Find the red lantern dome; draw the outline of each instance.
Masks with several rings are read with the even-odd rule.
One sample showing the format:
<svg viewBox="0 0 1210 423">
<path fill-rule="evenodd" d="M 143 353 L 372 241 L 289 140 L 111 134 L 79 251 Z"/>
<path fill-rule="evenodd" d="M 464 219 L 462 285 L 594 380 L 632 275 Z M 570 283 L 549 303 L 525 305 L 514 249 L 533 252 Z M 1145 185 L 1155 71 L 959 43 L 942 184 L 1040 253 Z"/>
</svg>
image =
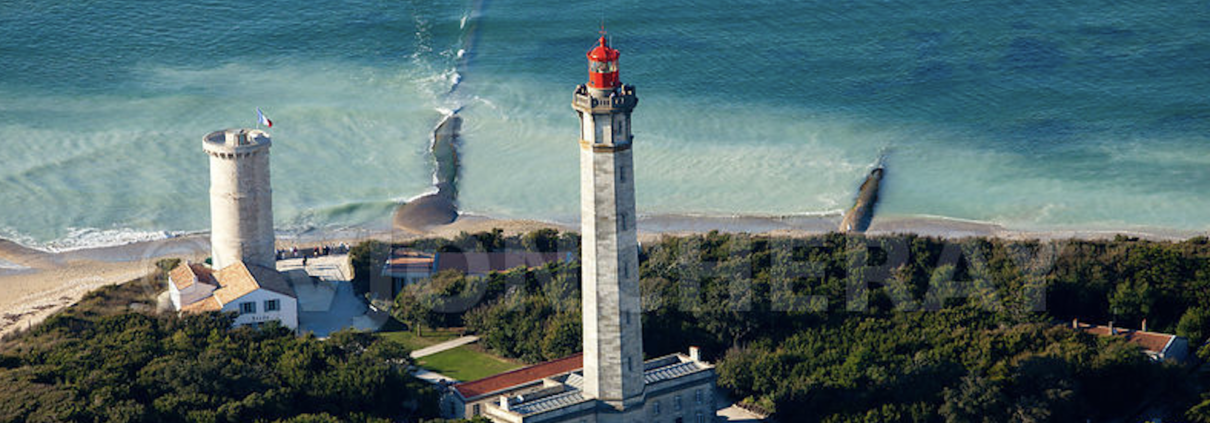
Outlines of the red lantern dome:
<svg viewBox="0 0 1210 423">
<path fill-rule="evenodd" d="M 606 37 L 602 35 L 599 41 L 599 45 L 588 52 L 587 57 L 589 61 L 589 72 L 590 76 L 589 87 L 596 89 L 610 89 L 615 88 L 619 85 L 618 70 L 618 59 L 620 54 L 618 50 L 609 47 Z"/>
</svg>

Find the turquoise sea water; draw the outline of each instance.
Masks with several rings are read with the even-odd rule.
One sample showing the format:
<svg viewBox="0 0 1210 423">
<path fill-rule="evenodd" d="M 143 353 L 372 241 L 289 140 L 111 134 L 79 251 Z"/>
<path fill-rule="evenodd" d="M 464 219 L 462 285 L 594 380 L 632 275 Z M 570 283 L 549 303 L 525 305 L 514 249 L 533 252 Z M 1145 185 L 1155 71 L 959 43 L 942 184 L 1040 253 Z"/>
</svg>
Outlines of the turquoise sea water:
<svg viewBox="0 0 1210 423">
<path fill-rule="evenodd" d="M 207 163 L 199 139 L 213 129 L 254 125 L 257 106 L 274 120 L 273 179 L 277 223 L 286 230 L 384 223 L 395 203 L 430 190 L 432 165 L 426 154 L 432 128 L 448 110 L 461 110 L 463 169 L 459 190 L 461 210 L 491 216 L 575 221 L 578 201 L 577 121 L 569 106 L 571 89 L 586 78 L 584 52 L 593 45 L 602 16 L 622 57 L 622 80 L 637 86 L 640 104 L 634 115 L 637 192 L 640 214 L 775 215 L 837 212 L 848 206 L 864 174 L 882 151 L 890 152 L 880 214 L 945 217 L 993 222 L 1017 229 L 1120 229 L 1144 227 L 1210 231 L 1210 14 L 1202 2 L 981 1 L 745 2 L 691 0 L 656 2 L 425 1 L 261 2 L 230 1 L 88 2 L 8 0 L 0 6 L 0 236 L 40 246 L 69 247 L 206 229 L 208 225 Z"/>
</svg>

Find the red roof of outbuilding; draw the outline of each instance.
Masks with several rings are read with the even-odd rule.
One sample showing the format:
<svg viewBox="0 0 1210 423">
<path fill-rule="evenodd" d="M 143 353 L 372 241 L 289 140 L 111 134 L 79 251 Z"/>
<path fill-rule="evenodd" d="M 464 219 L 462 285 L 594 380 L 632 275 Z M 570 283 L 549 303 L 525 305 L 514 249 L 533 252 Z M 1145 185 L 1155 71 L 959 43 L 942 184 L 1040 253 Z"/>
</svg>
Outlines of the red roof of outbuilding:
<svg viewBox="0 0 1210 423">
<path fill-rule="evenodd" d="M 417 272 L 426 273 L 432 272 L 434 258 L 434 254 L 425 253 L 418 251 L 405 248 L 397 248 L 392 250 L 392 253 L 386 264 L 385 272 L 397 274 Z"/>
<path fill-rule="evenodd" d="M 582 352 L 571 356 L 503 373 L 473 381 L 460 383 L 453 386 L 464 398 L 471 398 L 503 390 L 515 386 L 574 371 L 583 368 Z"/>
<path fill-rule="evenodd" d="M 1175 335 L 1116 328 L 1116 336 L 1123 336 L 1129 343 L 1137 345 L 1148 351 L 1156 353 L 1161 353 Z M 1100 336 L 1111 336 L 1111 332 L 1109 326 L 1104 326 L 1080 324 L 1080 329 L 1084 332 Z"/>
<path fill-rule="evenodd" d="M 186 289 L 193 285 L 195 277 L 197 282 L 212 285 L 216 285 L 211 270 L 203 265 L 184 262 L 182 262 L 170 272 L 169 277 L 170 281 L 180 290 Z"/>
</svg>

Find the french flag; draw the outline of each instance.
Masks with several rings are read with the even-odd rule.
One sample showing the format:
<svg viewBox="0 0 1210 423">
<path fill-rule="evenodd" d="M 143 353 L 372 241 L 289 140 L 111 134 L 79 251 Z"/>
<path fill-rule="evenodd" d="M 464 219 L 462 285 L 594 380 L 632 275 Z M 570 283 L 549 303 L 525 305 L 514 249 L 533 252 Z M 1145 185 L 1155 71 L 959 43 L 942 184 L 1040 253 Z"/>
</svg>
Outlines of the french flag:
<svg viewBox="0 0 1210 423">
<path fill-rule="evenodd" d="M 274 125 L 271 120 L 265 116 L 261 109 L 257 108 L 258 120 L 259 124 L 264 125 L 270 128 Z"/>
</svg>

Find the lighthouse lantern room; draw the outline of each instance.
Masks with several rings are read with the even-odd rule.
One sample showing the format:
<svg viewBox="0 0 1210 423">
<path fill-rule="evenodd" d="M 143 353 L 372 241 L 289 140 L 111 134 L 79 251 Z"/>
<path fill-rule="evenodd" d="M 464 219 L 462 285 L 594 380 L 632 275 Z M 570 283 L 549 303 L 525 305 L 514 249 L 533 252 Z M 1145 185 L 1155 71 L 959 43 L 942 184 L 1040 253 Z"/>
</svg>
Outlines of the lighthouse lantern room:
<svg viewBox="0 0 1210 423">
<path fill-rule="evenodd" d="M 599 45 L 588 52 L 590 78 L 589 85 L 592 88 L 602 90 L 609 90 L 618 86 L 618 63 L 619 51 L 610 47 L 606 38 L 603 34 L 599 40 Z"/>
</svg>

